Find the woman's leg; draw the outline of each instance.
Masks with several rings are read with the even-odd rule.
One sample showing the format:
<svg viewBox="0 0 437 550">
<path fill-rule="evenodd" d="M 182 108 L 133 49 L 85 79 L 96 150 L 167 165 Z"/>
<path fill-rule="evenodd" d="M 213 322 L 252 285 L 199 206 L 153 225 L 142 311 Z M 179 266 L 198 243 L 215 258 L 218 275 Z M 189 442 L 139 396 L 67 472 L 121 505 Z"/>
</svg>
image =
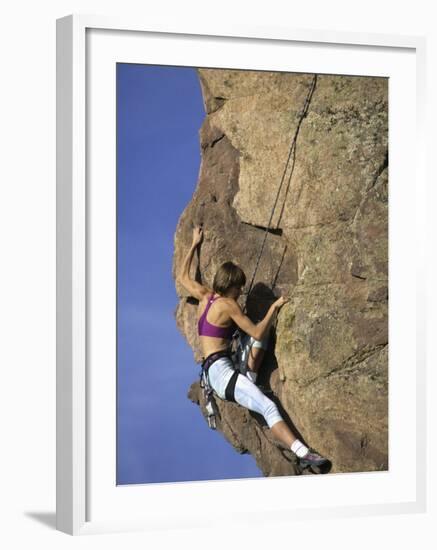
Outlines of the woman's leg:
<svg viewBox="0 0 437 550">
<path fill-rule="evenodd" d="M 268 398 L 261 392 L 257 386 L 244 376 L 239 375 L 236 382 L 235 387 L 234 396 L 237 403 L 246 408 L 262 415 L 265 419 L 275 438 L 282 442 L 286 446 L 290 448 L 294 441 L 297 439 L 283 420 L 274 402 Z"/>
<path fill-rule="evenodd" d="M 278 440 L 283 442 L 289 449 L 297 439 L 291 431 L 283 420 L 278 422 L 271 427 L 271 431 L 274 437 Z"/>
<path fill-rule="evenodd" d="M 329 461 L 318 454 L 313 452 L 294 435 L 282 418 L 274 402 L 265 396 L 256 385 L 243 375 L 238 374 L 235 384 L 234 393 L 234 398 L 237 403 L 244 407 L 263 415 L 274 437 L 295 453 L 298 458 L 300 466 L 304 468 L 309 467 L 316 468 L 316 473 L 327 473 L 331 467 Z"/>
<path fill-rule="evenodd" d="M 262 340 L 259 341 L 247 335 L 243 341 L 243 358 L 247 356 L 247 371 L 246 375 L 251 381 L 255 383 L 268 345 L 269 338 L 269 334 Z"/>
<path fill-rule="evenodd" d="M 249 370 L 255 373 L 258 373 L 263 359 L 265 354 L 265 350 L 263 348 L 252 346 L 250 349 L 248 361 L 247 366 Z"/>
</svg>

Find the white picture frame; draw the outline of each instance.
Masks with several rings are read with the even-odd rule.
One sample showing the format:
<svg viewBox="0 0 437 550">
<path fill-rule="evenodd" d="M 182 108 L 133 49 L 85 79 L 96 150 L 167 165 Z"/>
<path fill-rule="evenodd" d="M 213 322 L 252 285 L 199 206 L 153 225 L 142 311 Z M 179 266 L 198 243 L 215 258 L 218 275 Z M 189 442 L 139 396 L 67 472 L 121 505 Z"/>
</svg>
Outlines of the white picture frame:
<svg viewBox="0 0 437 550">
<path fill-rule="evenodd" d="M 104 488 L 110 475 L 92 489 L 93 495 L 101 489 L 101 497 L 89 497 L 96 474 L 93 457 L 102 447 L 106 454 L 113 440 L 98 441 L 89 422 L 96 422 L 96 414 L 89 415 L 97 396 L 90 369 L 99 369 L 95 360 L 94 333 L 89 333 L 90 315 L 95 315 L 99 302 L 93 302 L 93 276 L 89 269 L 90 263 L 101 261 L 89 256 L 97 249 L 89 244 L 89 232 L 100 196 L 90 199 L 89 181 L 94 177 L 89 146 L 93 139 L 86 131 L 93 104 L 88 83 L 93 77 L 100 86 L 108 86 L 104 72 L 91 76 L 100 58 L 90 60 L 89 55 L 103 51 L 109 66 L 117 57 L 120 61 L 153 62 L 138 49 L 133 59 L 132 43 L 124 49 L 117 36 L 127 37 L 137 45 L 144 37 L 153 40 L 156 64 L 183 64 L 182 42 L 199 52 L 198 44 L 208 44 L 211 52 L 231 46 L 235 59 L 241 53 L 240 68 L 261 68 L 263 48 L 268 54 L 276 48 L 293 47 L 311 53 L 302 65 L 288 68 L 295 71 L 318 72 L 311 64 L 321 50 L 329 51 L 334 72 L 342 73 L 343 60 L 360 52 L 370 54 L 370 64 L 387 56 L 379 68 L 367 69 L 372 74 L 389 76 L 384 68 L 390 65 L 393 72 L 414 71 L 413 79 L 403 97 L 393 100 L 389 129 L 400 127 L 395 113 L 407 106 L 405 116 L 413 131 L 408 142 L 401 136 L 390 154 L 390 179 L 412 177 L 416 197 L 415 230 L 408 243 L 413 248 L 414 266 L 398 280 L 390 279 L 390 295 L 395 303 L 403 281 L 407 289 L 407 307 L 413 315 L 408 325 L 395 321 L 390 326 L 390 341 L 402 341 L 406 331 L 414 330 L 414 346 L 389 355 L 399 360 L 411 376 L 391 385 L 391 406 L 408 403 L 406 392 L 415 384 L 406 412 L 412 416 L 415 447 L 414 468 L 397 492 L 396 464 L 385 479 L 383 472 L 364 478 L 364 474 L 351 474 L 347 477 L 326 476 L 301 479 L 279 478 L 259 481 L 255 491 L 270 496 L 280 493 L 281 484 L 294 483 L 294 492 L 305 483 L 311 484 L 311 491 L 341 492 L 353 483 L 369 487 L 369 494 L 327 505 L 321 497 L 318 507 L 306 505 L 303 492 L 298 505 L 277 499 L 274 507 L 267 507 L 268 498 L 262 499 L 244 520 L 251 522 L 290 518 L 318 518 L 418 512 L 426 510 L 426 491 L 425 437 L 426 431 L 425 372 L 425 306 L 424 289 L 426 252 L 424 248 L 425 172 L 424 149 L 425 41 L 424 37 L 345 33 L 280 28 L 245 27 L 213 28 L 179 28 L 170 24 L 160 26 L 117 18 L 74 15 L 57 20 L 57 529 L 70 534 L 192 526 L 212 526 L 221 518 L 204 516 L 194 504 L 209 494 L 217 503 L 233 492 L 236 498 L 241 491 L 255 503 L 254 480 L 116 488 L 117 494 Z M 397 243 L 393 227 L 402 227 L 402 197 L 390 209 L 391 243 Z M 102 408 L 113 414 L 110 403 L 114 387 L 101 384 Z M 412 151 L 413 166 L 397 166 L 396 161 L 408 145 Z M 385 487 L 379 500 L 372 497 L 372 487 Z M 112 145 L 113 131 L 108 142 L 101 145 L 103 158 Z M 174 500 L 179 508 L 184 502 L 183 513 L 176 514 L 168 503 Z M 265 68 L 280 69 L 280 60 L 268 63 Z M 100 504 L 99 513 L 90 513 L 92 501 Z M 89 37 L 105 35 L 105 44 Z M 230 66 L 216 61 L 209 66 Z M 143 505 L 149 501 L 150 505 L 145 514 Z M 103 510 L 102 502 L 112 503 Z M 163 47 L 156 57 L 156 46 Z M 105 261 L 111 261 L 111 249 Z M 100 124 L 97 116 L 92 126 Z M 251 51 L 257 47 L 256 59 Z M 399 413 L 391 408 L 391 416 Z M 103 473 L 106 466 L 99 461 Z"/>
</svg>

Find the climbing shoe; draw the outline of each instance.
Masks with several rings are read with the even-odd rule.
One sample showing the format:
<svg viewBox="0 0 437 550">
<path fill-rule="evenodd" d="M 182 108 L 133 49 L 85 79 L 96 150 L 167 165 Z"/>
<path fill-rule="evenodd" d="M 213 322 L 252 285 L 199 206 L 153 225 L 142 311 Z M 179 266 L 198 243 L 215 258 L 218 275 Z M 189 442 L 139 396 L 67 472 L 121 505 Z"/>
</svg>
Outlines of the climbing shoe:
<svg viewBox="0 0 437 550">
<path fill-rule="evenodd" d="M 331 462 L 328 459 L 324 458 L 314 451 L 310 449 L 303 457 L 299 458 L 299 466 L 303 469 L 310 468 L 315 474 L 324 474 L 329 472 L 332 466 Z"/>
</svg>

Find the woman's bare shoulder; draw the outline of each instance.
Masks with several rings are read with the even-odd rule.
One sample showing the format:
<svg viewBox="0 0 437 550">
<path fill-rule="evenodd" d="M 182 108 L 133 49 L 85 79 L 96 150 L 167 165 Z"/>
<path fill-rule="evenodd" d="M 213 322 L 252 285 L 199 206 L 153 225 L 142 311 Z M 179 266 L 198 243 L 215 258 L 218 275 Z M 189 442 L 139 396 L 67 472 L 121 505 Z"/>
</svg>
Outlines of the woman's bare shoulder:
<svg viewBox="0 0 437 550">
<path fill-rule="evenodd" d="M 214 293 L 208 289 L 208 292 L 204 293 L 201 298 L 198 302 L 198 305 L 202 307 L 202 306 L 206 305 L 206 304 Z"/>
<path fill-rule="evenodd" d="M 222 297 L 221 301 L 222 303 L 225 307 L 234 311 L 237 309 L 241 310 L 241 308 L 237 301 L 233 298 L 229 297 Z"/>
</svg>

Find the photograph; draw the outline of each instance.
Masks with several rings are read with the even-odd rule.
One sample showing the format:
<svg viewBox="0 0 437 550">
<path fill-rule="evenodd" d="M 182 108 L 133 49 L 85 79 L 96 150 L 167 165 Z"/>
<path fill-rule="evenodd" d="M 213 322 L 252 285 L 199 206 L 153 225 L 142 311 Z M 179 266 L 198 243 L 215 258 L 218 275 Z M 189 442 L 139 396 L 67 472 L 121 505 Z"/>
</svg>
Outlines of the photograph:
<svg viewBox="0 0 437 550">
<path fill-rule="evenodd" d="M 116 239 L 117 485 L 183 482 L 304 475 L 329 475 L 356 472 L 389 471 L 388 364 L 388 264 L 389 78 L 380 77 L 116 63 Z"/>
</svg>

